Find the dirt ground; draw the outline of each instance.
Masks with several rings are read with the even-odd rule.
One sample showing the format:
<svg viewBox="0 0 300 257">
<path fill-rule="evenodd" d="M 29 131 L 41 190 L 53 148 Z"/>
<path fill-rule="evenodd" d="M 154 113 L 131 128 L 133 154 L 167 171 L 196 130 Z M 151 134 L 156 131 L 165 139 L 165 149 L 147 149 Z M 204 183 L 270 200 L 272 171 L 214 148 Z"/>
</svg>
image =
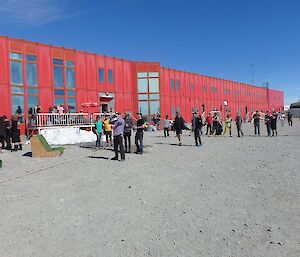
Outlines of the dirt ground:
<svg viewBox="0 0 300 257">
<path fill-rule="evenodd" d="M 30 145 L 24 145 L 24 150 L 14 153 L 3 151 L 0 156 L 4 164 L 0 171 L 0 257 L 63 257 L 150 256 L 191 257 L 196 256 L 231 257 L 300 257 L 300 200 L 299 196 L 300 146 L 300 121 L 294 121 L 294 127 L 279 127 L 279 135 L 275 137 L 266 137 L 266 130 L 262 123 L 262 137 L 253 137 L 253 124 L 244 124 L 245 137 L 238 138 L 234 126 L 232 139 L 228 136 L 212 137 L 202 136 L 203 147 L 195 147 L 193 137 L 186 131 L 183 137 L 183 146 L 178 146 L 173 131 L 168 138 L 162 137 L 162 132 L 147 132 L 144 139 L 146 147 L 144 155 L 127 154 L 125 163 L 108 160 L 115 154 L 109 149 L 82 148 L 77 145 L 67 146 L 64 154 L 58 158 L 33 158 L 23 155 L 30 152 Z"/>
</svg>

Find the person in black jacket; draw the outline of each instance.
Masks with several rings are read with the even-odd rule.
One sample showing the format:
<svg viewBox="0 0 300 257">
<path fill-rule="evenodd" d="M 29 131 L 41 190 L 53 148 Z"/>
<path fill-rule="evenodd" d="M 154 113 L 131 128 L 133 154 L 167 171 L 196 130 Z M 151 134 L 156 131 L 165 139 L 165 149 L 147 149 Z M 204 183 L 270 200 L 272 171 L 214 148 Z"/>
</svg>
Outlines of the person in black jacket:
<svg viewBox="0 0 300 257">
<path fill-rule="evenodd" d="M 134 153 L 142 155 L 143 153 L 143 137 L 145 125 L 145 121 L 142 115 L 142 113 L 136 113 L 138 114 L 138 118 L 137 122 L 135 138 L 136 152 Z"/>
<path fill-rule="evenodd" d="M 277 137 L 277 122 L 278 116 L 276 112 L 274 110 L 271 117 L 271 124 L 272 136 L 276 135 Z"/>
<path fill-rule="evenodd" d="M 201 115 L 199 115 L 195 112 L 193 115 L 192 124 L 192 131 L 194 132 L 195 144 L 197 146 L 202 146 L 201 136 L 200 138 L 201 131 L 203 124 Z"/>
<path fill-rule="evenodd" d="M 176 112 L 176 115 L 174 123 L 173 128 L 176 133 L 176 135 L 179 141 L 179 146 L 183 145 L 182 144 L 181 141 L 181 137 L 182 131 L 185 127 L 185 123 L 179 112 Z"/>
<path fill-rule="evenodd" d="M 5 147 L 6 132 L 6 128 L 4 120 L 4 117 L 0 117 L 0 140 L 1 148 L 4 149 Z"/>
<path fill-rule="evenodd" d="M 11 150 L 12 146 L 11 148 L 11 135 L 10 122 L 7 117 L 8 116 L 3 116 L 4 123 L 6 131 L 6 136 L 5 140 L 6 144 L 6 148 L 4 149 Z"/>
<path fill-rule="evenodd" d="M 239 138 L 241 133 L 242 137 L 244 135 L 242 129 L 242 119 L 239 113 L 238 113 L 235 119 L 237 130 L 238 136 Z"/>
<path fill-rule="evenodd" d="M 268 110 L 265 116 L 265 123 L 267 130 L 267 135 L 270 136 L 271 136 L 271 116 L 269 111 Z"/>
<path fill-rule="evenodd" d="M 22 150 L 22 146 L 20 138 L 20 131 L 18 121 L 18 117 L 19 116 L 15 115 L 13 117 L 12 115 L 11 130 L 11 136 L 12 142 L 14 146 L 12 150 L 11 149 L 12 153 L 14 151 Z"/>
</svg>

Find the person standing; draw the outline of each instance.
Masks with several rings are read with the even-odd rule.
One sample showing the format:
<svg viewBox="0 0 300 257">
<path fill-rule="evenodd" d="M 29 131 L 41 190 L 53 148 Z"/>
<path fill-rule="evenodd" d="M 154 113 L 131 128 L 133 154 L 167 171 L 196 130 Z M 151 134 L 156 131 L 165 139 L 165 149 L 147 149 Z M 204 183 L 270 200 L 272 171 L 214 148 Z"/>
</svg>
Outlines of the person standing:
<svg viewBox="0 0 300 257">
<path fill-rule="evenodd" d="M 6 128 L 6 139 L 5 137 L 6 144 L 6 148 L 7 150 L 11 150 L 12 146 L 11 145 L 11 129 L 10 124 L 11 126 L 9 119 L 8 120 L 7 116 L 3 116 L 5 128 Z"/>
<path fill-rule="evenodd" d="M 171 124 L 171 120 L 170 120 L 168 115 L 166 115 L 164 122 L 164 137 L 169 136 L 169 131 Z"/>
<path fill-rule="evenodd" d="M 253 115 L 254 126 L 255 136 L 258 135 L 260 136 L 260 115 L 258 111 L 256 111 Z"/>
<path fill-rule="evenodd" d="M 179 146 L 182 146 L 181 138 L 182 130 L 183 130 L 185 126 L 184 122 L 185 123 L 179 112 L 176 112 L 176 116 L 175 118 L 173 127 L 176 133 L 176 135 L 179 141 Z"/>
<path fill-rule="evenodd" d="M 237 114 L 236 118 L 235 119 L 237 129 L 238 137 L 240 137 L 240 133 L 243 137 L 244 134 L 242 130 L 242 116 L 241 118 L 240 114 Z"/>
<path fill-rule="evenodd" d="M 138 115 L 138 117 L 135 138 L 136 152 L 134 153 L 142 155 L 143 153 L 143 139 L 144 129 L 145 125 L 144 124 L 145 122 L 142 116 L 142 113 L 137 113 Z"/>
<path fill-rule="evenodd" d="M 212 135 L 212 129 L 213 119 L 211 115 L 211 113 L 208 113 L 207 117 L 206 118 L 206 123 L 207 127 L 206 130 L 206 134 L 204 135 L 208 135 L 209 132 L 209 135 Z"/>
<path fill-rule="evenodd" d="M 271 136 L 271 116 L 269 111 L 268 110 L 265 116 L 265 123 L 267 130 L 267 136 Z"/>
<path fill-rule="evenodd" d="M 101 141 L 103 130 L 103 124 L 101 120 L 99 115 L 96 116 L 95 128 L 95 132 L 97 137 L 96 142 L 96 147 L 101 147 Z"/>
<path fill-rule="evenodd" d="M 18 117 L 18 120 L 21 124 L 23 121 L 22 114 L 23 112 L 20 106 L 18 106 L 15 113 Z"/>
<path fill-rule="evenodd" d="M 120 148 L 121 161 L 125 161 L 125 154 L 123 142 L 123 136 L 125 124 L 125 122 L 120 113 L 116 112 L 115 116 L 114 117 L 111 122 L 113 128 L 114 138 L 114 148 L 115 156 L 110 160 L 118 160 L 118 154 Z"/>
<path fill-rule="evenodd" d="M 281 114 L 280 112 L 279 118 L 281 122 L 281 127 L 284 127 L 285 115 L 283 111 Z"/>
<path fill-rule="evenodd" d="M 13 145 L 14 146 L 11 151 L 13 152 L 15 151 L 22 150 L 22 146 L 20 138 L 20 132 L 18 120 L 18 116 L 17 115 L 13 115 L 11 121 L 11 137 Z"/>
<path fill-rule="evenodd" d="M 229 130 L 229 134 L 231 138 L 232 136 L 232 129 L 231 131 L 232 123 L 232 117 L 231 119 L 230 114 L 227 114 L 225 121 L 225 126 L 223 134 L 224 136 L 227 132 L 227 130 Z"/>
<path fill-rule="evenodd" d="M 1 148 L 4 149 L 5 147 L 6 130 L 5 122 L 4 121 L 4 117 L 0 117 L 0 140 Z"/>
<path fill-rule="evenodd" d="M 107 147 L 110 140 L 110 144 L 111 146 L 113 145 L 112 142 L 112 127 L 110 123 L 110 120 L 108 119 L 109 115 L 105 115 L 105 117 L 103 121 L 104 128 L 104 132 L 106 139 L 106 145 Z"/>
<path fill-rule="evenodd" d="M 288 121 L 288 125 L 290 126 L 294 125 L 293 124 L 292 120 L 293 116 L 289 111 L 287 115 Z"/>
<path fill-rule="evenodd" d="M 125 118 L 125 122 L 124 135 L 125 149 L 125 153 L 130 153 L 131 151 L 131 135 L 133 126 L 133 122 L 132 118 L 131 118 L 129 113 L 126 113 Z"/>
<path fill-rule="evenodd" d="M 194 132 L 195 144 L 197 146 L 202 146 L 201 135 L 200 137 L 202 127 L 203 125 L 202 119 L 201 115 L 198 115 L 195 111 L 192 121 L 192 131 Z"/>
<path fill-rule="evenodd" d="M 277 137 L 277 122 L 278 116 L 276 112 L 274 110 L 271 117 L 271 124 L 272 136 L 276 135 Z"/>
</svg>

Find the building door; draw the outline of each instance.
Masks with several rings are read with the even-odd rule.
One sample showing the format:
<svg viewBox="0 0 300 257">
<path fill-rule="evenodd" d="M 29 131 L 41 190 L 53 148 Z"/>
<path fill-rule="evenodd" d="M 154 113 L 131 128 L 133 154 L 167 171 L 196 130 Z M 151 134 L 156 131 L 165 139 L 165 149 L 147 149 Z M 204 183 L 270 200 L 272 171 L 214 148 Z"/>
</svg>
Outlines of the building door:
<svg viewBox="0 0 300 257">
<path fill-rule="evenodd" d="M 101 104 L 101 112 L 104 113 L 108 112 L 109 111 L 108 108 L 108 104 Z"/>
</svg>

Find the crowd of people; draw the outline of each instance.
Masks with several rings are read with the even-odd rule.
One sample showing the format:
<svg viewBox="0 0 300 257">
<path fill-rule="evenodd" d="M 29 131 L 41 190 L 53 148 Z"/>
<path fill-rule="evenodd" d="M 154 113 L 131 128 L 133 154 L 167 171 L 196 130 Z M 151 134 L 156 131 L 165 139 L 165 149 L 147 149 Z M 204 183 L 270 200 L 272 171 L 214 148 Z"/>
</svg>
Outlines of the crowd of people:
<svg viewBox="0 0 300 257">
<path fill-rule="evenodd" d="M 0 117 L 0 140 L 1 148 L 4 149 L 9 150 L 13 152 L 20 150 L 22 150 L 22 146 L 20 136 L 19 119 L 18 115 L 13 115 L 10 120 L 5 116 Z"/>
<path fill-rule="evenodd" d="M 105 138 L 106 146 L 113 146 L 115 155 L 111 160 L 118 160 L 120 152 L 121 160 L 125 160 L 125 153 L 131 153 L 131 135 L 135 130 L 135 138 L 134 140 L 136 147 L 135 153 L 142 155 L 144 146 L 143 140 L 144 136 L 144 130 L 147 128 L 145 119 L 141 113 L 137 113 L 138 118 L 136 121 L 128 112 L 123 115 L 117 112 L 115 114 L 107 113 L 102 119 L 99 115 L 96 117 L 93 131 L 96 135 L 96 148 L 100 148 L 101 144 L 102 134 Z M 166 114 L 163 124 L 163 133 L 164 137 L 170 137 L 170 131 L 174 131 L 178 140 L 178 145 L 182 146 L 182 136 L 183 130 L 190 130 L 190 136 L 193 132 L 196 146 L 201 147 L 202 143 L 201 137 L 204 133 L 203 131 L 206 125 L 206 131 L 205 135 L 210 136 L 228 135 L 232 138 L 232 127 L 235 122 L 238 137 L 245 135 L 242 128 L 243 120 L 239 113 L 233 120 L 229 112 L 226 114 L 223 122 L 219 111 L 212 111 L 205 116 L 204 113 L 193 112 L 191 120 L 191 129 L 187 126 L 185 121 L 178 111 L 173 122 Z M 20 110 L 16 114 L 12 116 L 10 120 L 5 116 L 0 117 L 0 142 L 2 149 L 14 151 L 22 150 L 22 146 L 20 138 L 20 130 L 19 126 L 20 120 Z M 266 125 L 267 136 L 278 136 L 277 125 L 278 119 L 283 127 L 286 117 L 284 112 L 278 113 L 274 111 L 272 113 L 268 111 L 264 113 L 256 111 L 252 116 L 251 120 L 254 125 L 254 136 L 261 136 L 260 129 L 262 123 Z M 159 130 L 161 118 L 159 114 L 154 114 L 151 120 L 154 130 Z M 31 108 L 29 114 L 33 115 L 42 112 L 42 106 L 38 105 L 33 109 Z M 288 125 L 293 126 L 292 116 L 288 111 L 287 115 Z M 63 110 L 55 108 L 59 111 Z"/>
</svg>

